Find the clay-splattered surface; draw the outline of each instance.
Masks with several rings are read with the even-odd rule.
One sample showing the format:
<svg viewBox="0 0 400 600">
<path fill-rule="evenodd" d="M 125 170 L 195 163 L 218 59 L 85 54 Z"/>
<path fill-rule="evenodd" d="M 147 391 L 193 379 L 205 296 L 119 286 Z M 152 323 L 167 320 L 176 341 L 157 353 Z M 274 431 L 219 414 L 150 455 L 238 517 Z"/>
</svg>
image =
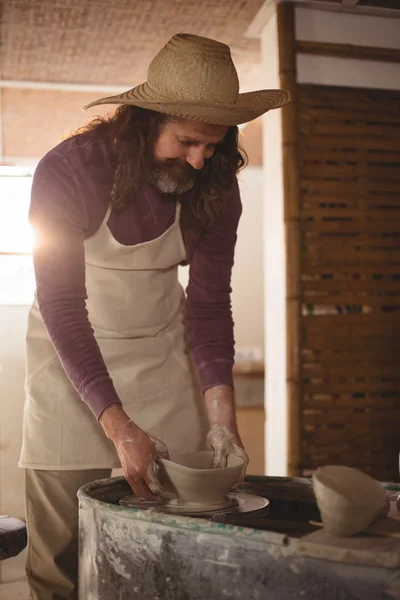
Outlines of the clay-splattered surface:
<svg viewBox="0 0 400 600">
<path fill-rule="evenodd" d="M 238 526 L 227 526 L 206 521 L 146 513 L 95 502 L 81 495 L 80 600 L 207 600 L 239 599 L 248 600 L 290 600 L 294 599 L 321 600 L 385 600 L 400 599 L 400 570 L 384 569 L 341 564 L 300 556 L 296 551 L 296 540 L 282 533 L 255 530 Z"/>
</svg>

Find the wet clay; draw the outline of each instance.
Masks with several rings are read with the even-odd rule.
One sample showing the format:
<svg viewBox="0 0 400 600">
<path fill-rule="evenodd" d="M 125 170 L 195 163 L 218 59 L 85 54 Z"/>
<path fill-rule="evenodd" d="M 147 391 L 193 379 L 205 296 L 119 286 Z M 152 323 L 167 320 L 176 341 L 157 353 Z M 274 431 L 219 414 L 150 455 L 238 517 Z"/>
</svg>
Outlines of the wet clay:
<svg viewBox="0 0 400 600">
<path fill-rule="evenodd" d="M 167 487 L 176 494 L 176 499 L 180 504 L 201 505 L 207 504 L 216 507 L 225 503 L 227 495 L 238 481 L 243 467 L 243 460 L 235 455 L 229 455 L 226 468 L 212 469 L 214 453 L 210 451 L 201 451 L 184 455 L 175 462 L 164 459 L 160 460 L 160 468 L 163 485 Z"/>
</svg>

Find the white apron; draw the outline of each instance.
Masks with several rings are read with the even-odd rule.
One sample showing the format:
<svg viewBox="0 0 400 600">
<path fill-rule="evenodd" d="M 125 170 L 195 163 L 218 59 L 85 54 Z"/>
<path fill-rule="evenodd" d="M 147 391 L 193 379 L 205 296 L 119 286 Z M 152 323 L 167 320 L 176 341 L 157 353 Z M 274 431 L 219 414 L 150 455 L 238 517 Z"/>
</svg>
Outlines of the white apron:
<svg viewBox="0 0 400 600">
<path fill-rule="evenodd" d="M 125 246 L 116 241 L 107 224 L 111 208 L 97 233 L 85 242 L 86 286 L 88 299 L 86 303 L 90 321 L 107 367 L 125 411 L 135 423 L 167 444 L 172 458 L 181 452 L 198 450 L 205 442 L 206 424 L 201 394 L 192 360 L 186 345 L 183 320 L 184 294 L 177 276 L 179 264 L 187 258 L 180 228 L 180 206 L 178 202 L 174 224 L 159 238 L 132 246 Z M 101 427 L 68 379 L 46 331 L 35 300 L 29 313 L 27 339 L 27 370 L 22 452 L 19 465 L 24 468 L 71 470 L 121 467 L 114 446 L 105 436 Z"/>
</svg>

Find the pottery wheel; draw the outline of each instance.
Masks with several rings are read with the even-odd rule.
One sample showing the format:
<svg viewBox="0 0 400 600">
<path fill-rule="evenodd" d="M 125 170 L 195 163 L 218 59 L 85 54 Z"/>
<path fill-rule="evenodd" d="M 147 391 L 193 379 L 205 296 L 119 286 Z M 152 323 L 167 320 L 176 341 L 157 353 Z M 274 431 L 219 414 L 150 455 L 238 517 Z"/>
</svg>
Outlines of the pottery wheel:
<svg viewBox="0 0 400 600">
<path fill-rule="evenodd" d="M 151 509 L 164 513 L 186 516 L 208 516 L 226 514 L 232 514 L 253 513 L 264 509 L 269 505 L 269 501 L 263 497 L 248 493 L 232 492 L 221 502 L 216 504 L 192 503 L 181 504 L 176 500 L 171 500 L 159 499 L 155 501 L 142 501 L 136 498 L 133 494 L 126 496 L 119 501 L 120 505 L 144 510 Z"/>
</svg>

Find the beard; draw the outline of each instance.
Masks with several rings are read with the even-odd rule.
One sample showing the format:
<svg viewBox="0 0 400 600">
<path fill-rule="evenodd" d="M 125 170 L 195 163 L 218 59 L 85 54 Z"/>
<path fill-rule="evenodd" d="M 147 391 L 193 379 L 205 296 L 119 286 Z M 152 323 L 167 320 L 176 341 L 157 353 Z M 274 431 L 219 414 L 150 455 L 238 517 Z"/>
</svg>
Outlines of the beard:
<svg viewBox="0 0 400 600">
<path fill-rule="evenodd" d="M 146 180 L 151 184 L 159 191 L 166 194 L 182 194 L 193 188 L 200 173 L 186 162 L 175 159 L 159 160 L 153 159 L 146 170 Z"/>
</svg>

